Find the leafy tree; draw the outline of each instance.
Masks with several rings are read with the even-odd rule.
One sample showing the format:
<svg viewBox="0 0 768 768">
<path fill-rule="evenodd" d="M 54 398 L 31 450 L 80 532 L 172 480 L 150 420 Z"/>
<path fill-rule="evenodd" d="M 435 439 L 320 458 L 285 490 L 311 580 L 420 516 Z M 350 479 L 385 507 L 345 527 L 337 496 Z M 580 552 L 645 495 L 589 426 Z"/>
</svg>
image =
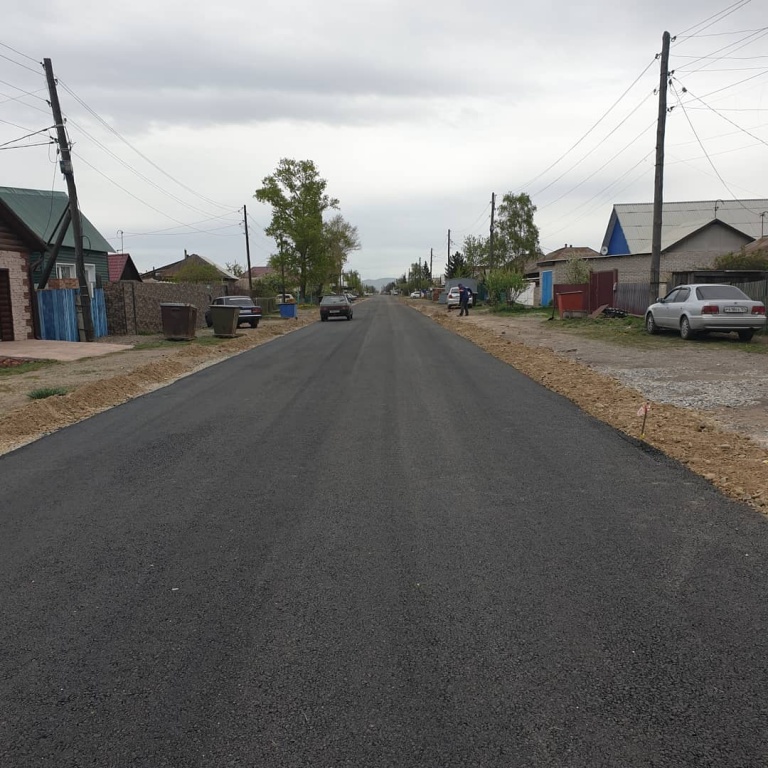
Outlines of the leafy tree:
<svg viewBox="0 0 768 768">
<path fill-rule="evenodd" d="M 715 259 L 712 266 L 716 269 L 727 270 L 759 270 L 768 271 L 768 249 L 761 249 L 748 253 L 742 248 L 739 252 L 726 254 Z"/>
<path fill-rule="evenodd" d="M 501 303 L 503 293 L 508 304 L 514 303 L 519 295 L 524 291 L 526 284 L 523 274 L 509 270 L 503 269 L 490 271 L 486 277 L 485 283 L 489 296 L 489 303 L 495 306 Z"/>
<path fill-rule="evenodd" d="M 587 261 L 577 256 L 573 256 L 567 260 L 564 273 L 565 283 L 574 285 L 579 284 L 585 284 L 590 282 L 591 269 Z"/>
<path fill-rule="evenodd" d="M 445 277 L 449 279 L 453 278 L 470 277 L 472 276 L 471 268 L 467 264 L 463 255 L 457 251 L 453 256 L 449 256 L 445 272 Z"/>
<path fill-rule="evenodd" d="M 483 273 L 487 267 L 489 254 L 489 244 L 488 239 L 481 236 L 476 236 L 470 235 L 464 238 L 463 248 L 463 252 L 466 264 L 472 271 L 473 275 L 477 275 Z"/>
<path fill-rule="evenodd" d="M 225 265 L 228 272 L 238 278 L 242 277 L 245 273 L 244 267 L 237 262 L 226 262 Z"/>
<path fill-rule="evenodd" d="M 359 249 L 361 245 L 357 229 L 343 218 L 340 214 L 336 214 L 331 220 L 324 224 L 323 231 L 325 254 L 324 258 L 319 259 L 312 276 L 314 278 L 312 284 L 317 286 L 317 295 L 322 295 L 325 283 L 338 284 L 343 272 L 343 268 L 351 252 Z M 359 284 L 359 274 L 357 280 Z"/>
<path fill-rule="evenodd" d="M 516 195 L 510 192 L 505 195 L 498 209 L 494 243 L 494 264 L 490 265 L 492 269 L 501 266 L 523 274 L 527 263 L 538 258 L 541 251 L 539 243 L 539 231 L 533 220 L 536 208 L 528 194 L 524 193 Z"/>
<path fill-rule="evenodd" d="M 173 278 L 174 282 L 181 283 L 216 284 L 221 283 L 222 277 L 221 273 L 214 265 L 195 261 L 191 261 L 184 264 L 177 272 Z"/>
<path fill-rule="evenodd" d="M 338 207 L 338 200 L 325 193 L 327 181 L 320 177 L 317 169 L 312 161 L 283 158 L 279 162 L 275 172 L 262 180 L 262 187 L 256 190 L 254 197 L 260 202 L 270 205 L 272 209 L 272 220 L 264 232 L 278 242 L 282 267 L 298 275 L 301 295 L 305 297 L 308 283 L 328 267 L 328 251 L 324 231 L 323 214 L 326 210 Z"/>
</svg>

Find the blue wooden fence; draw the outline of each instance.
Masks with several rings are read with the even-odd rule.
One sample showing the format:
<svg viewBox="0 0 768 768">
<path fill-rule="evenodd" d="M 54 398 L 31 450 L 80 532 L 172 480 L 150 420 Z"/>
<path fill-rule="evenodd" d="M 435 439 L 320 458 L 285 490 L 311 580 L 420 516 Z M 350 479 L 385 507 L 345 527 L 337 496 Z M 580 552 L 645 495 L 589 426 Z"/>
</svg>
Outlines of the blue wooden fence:
<svg viewBox="0 0 768 768">
<path fill-rule="evenodd" d="M 79 335 L 75 300 L 79 290 L 75 289 L 40 290 L 37 295 L 39 314 L 41 338 L 47 340 L 79 341 Z M 91 301 L 91 311 L 94 327 L 94 334 L 96 338 L 102 337 L 107 335 L 106 309 L 103 289 L 97 288 Z"/>
</svg>

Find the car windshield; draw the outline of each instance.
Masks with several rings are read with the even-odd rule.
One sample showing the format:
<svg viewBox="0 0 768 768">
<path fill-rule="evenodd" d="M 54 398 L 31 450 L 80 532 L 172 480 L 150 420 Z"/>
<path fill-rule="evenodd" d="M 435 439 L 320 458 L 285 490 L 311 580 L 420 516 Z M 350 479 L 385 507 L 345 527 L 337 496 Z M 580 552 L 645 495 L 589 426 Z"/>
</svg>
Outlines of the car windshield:
<svg viewBox="0 0 768 768">
<path fill-rule="evenodd" d="M 347 299 L 343 296 L 324 296 L 321 302 L 321 305 L 330 305 L 347 304 Z"/>
<path fill-rule="evenodd" d="M 718 299 L 725 300 L 750 300 L 749 297 L 738 288 L 730 285 L 713 285 L 709 286 L 703 286 L 696 289 L 697 298 L 707 300 L 714 300 Z"/>
</svg>

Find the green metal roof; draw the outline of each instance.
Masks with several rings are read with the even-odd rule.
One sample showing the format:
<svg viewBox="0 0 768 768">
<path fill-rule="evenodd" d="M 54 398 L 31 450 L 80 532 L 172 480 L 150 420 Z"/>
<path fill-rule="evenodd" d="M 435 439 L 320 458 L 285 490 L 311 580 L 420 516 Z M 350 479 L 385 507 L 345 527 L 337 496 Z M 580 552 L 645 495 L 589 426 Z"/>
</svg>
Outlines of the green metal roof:
<svg viewBox="0 0 768 768">
<path fill-rule="evenodd" d="M 54 229 L 69 201 L 66 193 L 58 191 L 0 187 L 0 198 L 32 232 L 46 242 L 52 238 Z M 84 250 L 94 252 L 110 252 L 114 250 L 84 215 L 81 215 L 84 239 L 83 244 Z M 74 249 L 75 245 L 71 224 L 62 245 Z"/>
</svg>

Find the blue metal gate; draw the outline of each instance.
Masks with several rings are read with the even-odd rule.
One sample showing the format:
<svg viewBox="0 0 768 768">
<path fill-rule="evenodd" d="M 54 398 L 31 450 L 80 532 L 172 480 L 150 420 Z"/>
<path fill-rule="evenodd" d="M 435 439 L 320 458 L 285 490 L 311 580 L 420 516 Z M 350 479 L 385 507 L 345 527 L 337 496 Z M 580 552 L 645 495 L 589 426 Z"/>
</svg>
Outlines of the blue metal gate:
<svg viewBox="0 0 768 768">
<path fill-rule="evenodd" d="M 76 297 L 79 293 L 79 289 L 57 289 L 55 290 L 42 290 L 37 293 L 41 338 L 47 340 L 80 341 L 79 336 L 76 307 Z M 94 336 L 98 338 L 108 335 L 104 290 L 97 287 L 91 300 L 91 312 L 94 328 Z"/>
<path fill-rule="evenodd" d="M 553 270 L 545 270 L 541 272 L 541 307 L 549 307 L 553 300 Z"/>
</svg>

